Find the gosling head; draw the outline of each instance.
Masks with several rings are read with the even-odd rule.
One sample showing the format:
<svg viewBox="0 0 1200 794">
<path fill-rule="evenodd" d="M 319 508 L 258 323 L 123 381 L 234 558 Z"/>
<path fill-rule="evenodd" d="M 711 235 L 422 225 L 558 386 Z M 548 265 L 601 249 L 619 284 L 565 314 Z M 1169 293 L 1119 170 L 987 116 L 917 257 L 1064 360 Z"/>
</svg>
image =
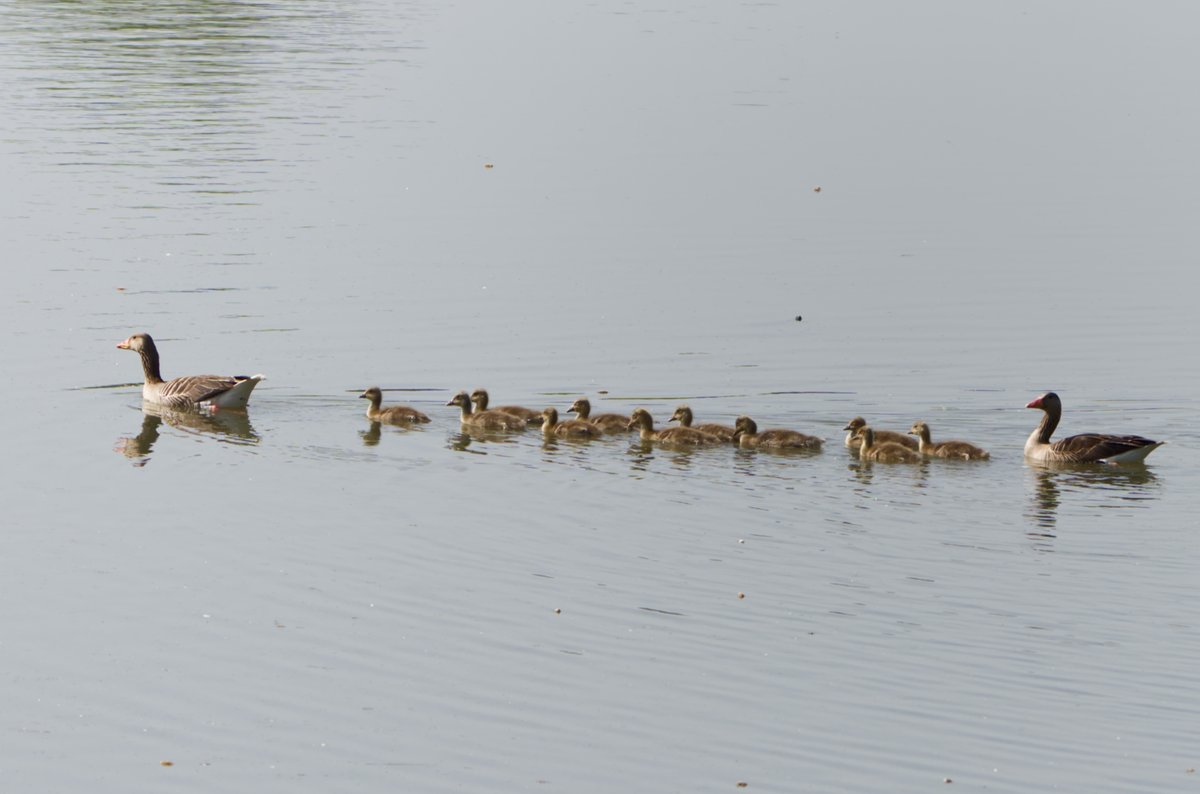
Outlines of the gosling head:
<svg viewBox="0 0 1200 794">
<path fill-rule="evenodd" d="M 382 397 L 382 393 L 380 388 L 376 386 L 372 386 L 365 390 L 359 397 L 371 400 L 373 402 L 381 401 Z"/>
<path fill-rule="evenodd" d="M 675 410 L 671 417 L 668 421 L 679 421 L 682 426 L 689 426 L 693 419 L 693 414 L 689 406 L 685 405 L 680 405 Z"/>
<path fill-rule="evenodd" d="M 757 426 L 754 420 L 749 417 L 744 415 L 738 417 L 735 422 L 735 427 L 734 438 L 739 439 L 744 435 L 749 435 L 754 436 L 757 432 Z"/>
<path fill-rule="evenodd" d="M 547 407 L 542 411 L 543 423 L 543 429 L 550 429 L 557 425 L 559 420 L 559 416 L 557 410 L 553 407 Z"/>
<path fill-rule="evenodd" d="M 908 434 L 919 436 L 924 436 L 929 434 L 929 429 L 926 423 L 922 421 L 917 421 L 912 426 L 908 432 Z"/>
<path fill-rule="evenodd" d="M 590 413 L 590 401 L 586 398 L 577 398 L 572 404 L 567 413 L 575 413 L 585 419 Z"/>
<path fill-rule="evenodd" d="M 445 404 L 448 406 L 453 406 L 464 407 L 468 409 L 471 407 L 471 402 L 470 397 L 466 391 L 461 391 L 453 397 L 450 401 Z"/>
<path fill-rule="evenodd" d="M 866 425 L 865 419 L 860 416 L 854 418 L 847 423 L 843 430 L 853 432 L 851 433 L 856 433 L 858 429 Z"/>
<path fill-rule="evenodd" d="M 650 413 L 644 408 L 638 408 L 633 411 L 627 424 L 627 429 L 631 430 L 636 429 L 653 429 L 653 419 Z"/>
<path fill-rule="evenodd" d="M 487 391 L 482 388 L 476 388 L 470 395 L 470 399 L 476 409 L 481 411 L 486 410 L 489 402 L 489 396 Z"/>
</svg>

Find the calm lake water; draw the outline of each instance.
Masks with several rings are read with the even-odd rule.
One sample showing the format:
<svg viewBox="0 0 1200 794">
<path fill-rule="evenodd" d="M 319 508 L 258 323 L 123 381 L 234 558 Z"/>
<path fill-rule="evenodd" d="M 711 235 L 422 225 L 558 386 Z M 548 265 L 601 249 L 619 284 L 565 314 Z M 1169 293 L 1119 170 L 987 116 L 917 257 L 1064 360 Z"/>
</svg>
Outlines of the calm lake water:
<svg viewBox="0 0 1200 794">
<path fill-rule="evenodd" d="M 0 536 L 1 780 L 7 791 L 738 791 L 891 791 L 1092 792 L 1195 791 L 1200 760 L 1200 644 L 1198 419 L 1196 242 L 1198 7 L 1060 4 L 649 4 L 304 2 L 26 2 L 0 3 L 0 143 L 6 384 L 5 530 Z M 686 400 L 703 423 L 748 415 L 827 438 L 821 455 L 645 449 L 626 438 L 547 443 L 534 431 L 491 440 L 463 435 L 449 397 L 485 385 L 496 402 L 565 408 L 583 394 L 602 412 L 648 407 L 661 424 Z M 142 411 L 137 358 L 114 345 L 136 330 L 155 334 L 166 375 L 264 372 L 247 415 L 207 419 Z M 1063 434 L 1095 430 L 1171 439 L 1143 468 L 1048 471 L 1025 465 L 1020 448 L 1040 416 L 1023 405 L 1048 388 L 1064 397 Z M 965 438 L 992 450 L 991 462 L 862 467 L 842 446 L 840 427 L 856 414 L 896 430 L 924 418 L 939 438 Z M 419 429 L 371 428 L 357 393 L 373 384 L 434 417 Z"/>
</svg>

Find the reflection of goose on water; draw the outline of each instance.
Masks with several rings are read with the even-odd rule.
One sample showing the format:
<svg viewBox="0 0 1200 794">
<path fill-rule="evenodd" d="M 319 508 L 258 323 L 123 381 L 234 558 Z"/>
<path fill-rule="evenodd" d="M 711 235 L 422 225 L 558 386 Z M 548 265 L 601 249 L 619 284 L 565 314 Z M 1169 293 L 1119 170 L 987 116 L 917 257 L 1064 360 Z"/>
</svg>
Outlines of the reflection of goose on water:
<svg viewBox="0 0 1200 794">
<path fill-rule="evenodd" d="M 1043 418 L 1025 444 L 1024 453 L 1028 459 L 1039 462 L 1060 463 L 1107 463 L 1118 464 L 1142 462 L 1150 452 L 1165 443 L 1134 435 L 1119 435 L 1088 433 L 1076 435 L 1051 443 L 1050 439 L 1061 418 L 1062 406 L 1061 400 L 1055 392 L 1048 392 L 1034 399 L 1025 407 L 1039 409 L 1044 412 Z"/>
<path fill-rule="evenodd" d="M 160 427 L 164 422 L 170 427 L 190 433 L 214 436 L 223 441 L 242 444 L 257 444 L 260 438 L 253 428 L 246 413 L 233 411 L 222 411 L 212 414 L 195 411 L 174 411 L 147 404 L 143 407 L 142 425 L 137 436 L 120 438 L 115 449 L 128 458 L 146 458 L 160 437 Z"/>
<path fill-rule="evenodd" d="M 1101 500 L 1099 505 L 1108 508 L 1136 508 L 1157 497 L 1158 477 L 1146 466 L 1097 466 L 1090 464 L 1077 464 L 1034 461 L 1031 470 L 1035 476 L 1034 509 L 1031 518 L 1039 527 L 1053 529 L 1057 521 L 1057 514 L 1065 493 L 1080 497 L 1091 494 Z"/>
<path fill-rule="evenodd" d="M 179 410 L 207 407 L 227 409 L 245 409 L 251 393 L 263 376 L 227 376 L 207 375 L 185 376 L 166 381 L 161 378 L 159 354 L 153 340 L 149 334 L 139 333 L 131 336 L 116 346 L 121 349 L 133 350 L 140 355 L 144 373 L 143 399 L 148 402 Z"/>
</svg>

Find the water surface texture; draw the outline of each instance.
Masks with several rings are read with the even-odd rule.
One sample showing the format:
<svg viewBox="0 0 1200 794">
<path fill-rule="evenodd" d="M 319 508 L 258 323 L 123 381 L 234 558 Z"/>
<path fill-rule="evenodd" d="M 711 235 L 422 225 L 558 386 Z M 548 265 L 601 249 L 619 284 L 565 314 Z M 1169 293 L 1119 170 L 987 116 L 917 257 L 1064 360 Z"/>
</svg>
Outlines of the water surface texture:
<svg viewBox="0 0 1200 794">
<path fill-rule="evenodd" d="M 0 779 L 5 790 L 82 791 L 776 791 L 991 791 L 1194 791 L 1200 758 L 1199 475 L 1196 273 L 1198 8 L 1185 4 L 660 4 L 301 2 L 24 2 L 0 3 L 0 233 L 5 253 L 1 361 L 8 390 L 0 563 Z M 753 418 L 826 438 L 822 454 L 647 448 L 622 435 L 588 443 L 462 434 L 450 396 L 485 385 L 495 402 L 564 409 L 585 394 L 599 412 L 648 407 L 661 425 L 685 401 L 702 422 Z M 1025 465 L 1020 448 L 1040 417 L 1022 406 L 1048 388 L 1064 398 L 1063 435 L 1096 430 L 1170 439 L 1142 468 L 1045 470 Z M 264 372 L 246 415 L 202 416 L 142 408 L 137 357 L 114 346 L 136 330 L 155 335 L 166 375 Z M 861 466 L 843 447 L 840 428 L 855 414 L 898 431 L 923 418 L 939 439 L 965 438 L 992 451 L 991 462 Z M 357 394 L 372 384 L 434 418 L 414 429 L 372 425 Z"/>
</svg>

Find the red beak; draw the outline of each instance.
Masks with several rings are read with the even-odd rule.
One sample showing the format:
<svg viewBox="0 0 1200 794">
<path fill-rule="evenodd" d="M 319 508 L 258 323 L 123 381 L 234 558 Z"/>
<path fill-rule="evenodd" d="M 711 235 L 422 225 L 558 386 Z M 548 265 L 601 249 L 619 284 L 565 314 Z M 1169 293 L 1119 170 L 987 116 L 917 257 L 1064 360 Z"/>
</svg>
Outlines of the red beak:
<svg viewBox="0 0 1200 794">
<path fill-rule="evenodd" d="M 1042 408 L 1042 397 L 1039 397 L 1028 403 L 1025 407 L 1028 408 Z"/>
</svg>

